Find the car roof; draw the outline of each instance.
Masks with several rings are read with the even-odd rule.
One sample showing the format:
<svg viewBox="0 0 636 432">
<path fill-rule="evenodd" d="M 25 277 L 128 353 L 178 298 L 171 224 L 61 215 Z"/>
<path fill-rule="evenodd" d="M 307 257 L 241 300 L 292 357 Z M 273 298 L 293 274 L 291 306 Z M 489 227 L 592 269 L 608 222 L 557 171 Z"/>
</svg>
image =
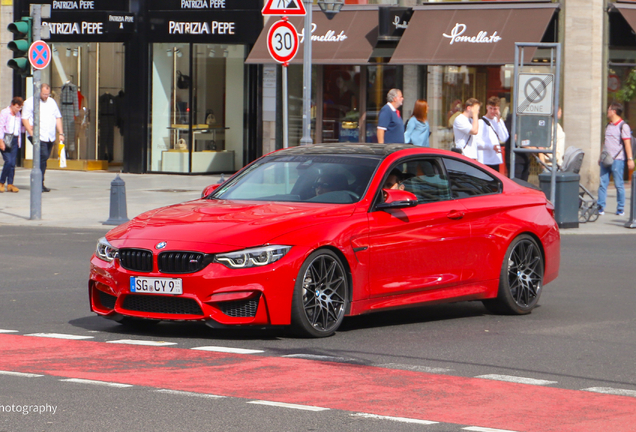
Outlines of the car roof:
<svg viewBox="0 0 636 432">
<path fill-rule="evenodd" d="M 293 147 L 286 149 L 280 150 L 272 154 L 272 156 L 310 155 L 332 155 L 337 154 L 360 155 L 365 155 L 385 157 L 395 152 L 402 150 L 415 149 L 415 146 L 408 144 L 378 144 L 336 143 L 334 144 L 318 144 Z"/>
</svg>

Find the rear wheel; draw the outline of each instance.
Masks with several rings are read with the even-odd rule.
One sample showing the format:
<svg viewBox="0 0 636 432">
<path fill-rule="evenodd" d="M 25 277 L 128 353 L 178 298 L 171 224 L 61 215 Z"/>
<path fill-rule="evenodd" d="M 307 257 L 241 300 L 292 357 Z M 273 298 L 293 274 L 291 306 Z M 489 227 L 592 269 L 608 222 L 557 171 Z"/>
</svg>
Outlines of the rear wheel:
<svg viewBox="0 0 636 432">
<path fill-rule="evenodd" d="M 495 313 L 519 315 L 530 313 L 537 305 L 542 291 L 544 268 L 544 260 L 540 249 L 536 241 L 530 235 L 521 235 L 513 240 L 508 249 L 504 258 L 501 270 L 498 297 L 494 299 L 484 300 L 483 303 L 488 310 Z"/>
<path fill-rule="evenodd" d="M 340 259 L 334 252 L 323 248 L 311 254 L 300 269 L 297 279 L 292 304 L 292 323 L 296 332 L 304 336 L 317 337 L 326 337 L 332 335 L 342 323 L 348 303 L 348 286 L 347 275 Z"/>
</svg>

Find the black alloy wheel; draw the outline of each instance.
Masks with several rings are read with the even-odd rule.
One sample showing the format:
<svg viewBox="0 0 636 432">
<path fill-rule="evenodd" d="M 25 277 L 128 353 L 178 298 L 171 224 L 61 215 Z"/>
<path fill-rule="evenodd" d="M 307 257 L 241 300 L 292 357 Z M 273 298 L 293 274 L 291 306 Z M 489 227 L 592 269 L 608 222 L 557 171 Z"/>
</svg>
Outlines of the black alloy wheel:
<svg viewBox="0 0 636 432">
<path fill-rule="evenodd" d="M 542 253 L 536 241 L 530 235 L 521 235 L 513 240 L 508 249 L 504 258 L 501 270 L 498 297 L 494 299 L 484 300 L 483 303 L 489 311 L 502 314 L 522 315 L 530 313 L 537 305 L 542 291 L 544 270 L 544 261 Z"/>
<path fill-rule="evenodd" d="M 292 322 L 297 332 L 303 336 L 318 337 L 326 337 L 332 335 L 342 323 L 348 303 L 348 281 L 347 274 L 341 261 L 335 253 L 326 249 L 321 249 L 311 254 L 300 269 L 296 284 L 292 305 Z"/>
</svg>

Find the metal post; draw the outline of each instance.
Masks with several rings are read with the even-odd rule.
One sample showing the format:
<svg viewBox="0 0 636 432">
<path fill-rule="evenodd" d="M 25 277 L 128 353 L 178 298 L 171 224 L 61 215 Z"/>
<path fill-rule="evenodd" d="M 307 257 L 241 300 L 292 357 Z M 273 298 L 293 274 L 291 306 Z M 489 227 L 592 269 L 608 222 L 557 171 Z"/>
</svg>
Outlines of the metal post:
<svg viewBox="0 0 636 432">
<path fill-rule="evenodd" d="M 288 107 L 288 85 L 287 66 L 283 64 L 282 71 L 282 86 L 283 94 L 282 92 L 283 118 L 283 148 L 289 148 L 289 129 L 288 114 L 289 116 Z"/>
<path fill-rule="evenodd" d="M 627 228 L 636 228 L 636 169 L 632 175 L 631 190 L 630 213 L 630 218 L 628 222 L 623 225 Z"/>
<path fill-rule="evenodd" d="M 33 149 L 33 164 L 30 176 L 30 220 L 41 220 L 41 209 L 43 176 L 40 166 L 41 157 L 40 156 L 40 100 L 41 74 L 40 70 L 35 69 L 33 73 L 33 133 L 32 137 Z M 33 42 L 41 40 L 41 5 L 35 3 L 32 7 Z"/>
<path fill-rule="evenodd" d="M 303 52 L 304 56 L 303 63 L 303 112 L 302 135 L 300 142 L 301 145 L 308 145 L 312 144 L 311 131 L 311 93 L 312 61 L 312 41 L 311 43 L 312 14 L 313 0 L 304 0 L 306 10 L 306 14 L 304 24 L 304 43 Z"/>
</svg>

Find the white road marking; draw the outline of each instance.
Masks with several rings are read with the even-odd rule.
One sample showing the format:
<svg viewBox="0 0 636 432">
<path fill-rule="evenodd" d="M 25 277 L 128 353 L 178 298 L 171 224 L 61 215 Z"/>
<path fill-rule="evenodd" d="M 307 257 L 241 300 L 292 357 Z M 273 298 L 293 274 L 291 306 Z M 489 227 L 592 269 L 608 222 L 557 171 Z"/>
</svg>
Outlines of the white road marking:
<svg viewBox="0 0 636 432">
<path fill-rule="evenodd" d="M 365 413 L 356 413 L 352 414 L 349 414 L 353 417 L 360 417 L 372 419 L 387 420 L 400 422 L 405 423 L 410 423 L 427 425 L 438 424 L 438 422 L 433 421 L 423 420 L 408 418 L 398 417 L 384 416 Z"/>
<path fill-rule="evenodd" d="M 409 370 L 421 372 L 432 373 L 447 373 L 453 371 L 453 369 L 422 366 L 416 365 L 411 365 L 401 364 L 390 363 L 386 364 L 380 364 L 375 366 L 394 369 Z"/>
<path fill-rule="evenodd" d="M 74 378 L 70 379 L 62 379 L 59 381 L 77 383 L 82 384 L 86 384 L 101 385 L 120 388 L 133 387 L 133 385 L 119 383 L 100 381 L 95 380 L 81 379 Z"/>
<path fill-rule="evenodd" d="M 536 385 L 545 385 L 556 384 L 558 381 L 552 381 L 535 379 L 523 377 L 510 376 L 506 375 L 488 374 L 490 375 L 484 375 L 476 376 L 475 378 L 489 379 L 494 380 L 510 382 L 525 384 Z"/>
<path fill-rule="evenodd" d="M 475 432 L 514 432 L 516 431 L 498 429 L 479 427 L 472 426 L 470 427 L 466 427 L 461 430 L 465 430 Z"/>
<path fill-rule="evenodd" d="M 302 405 L 293 404 L 277 402 L 257 400 L 255 401 L 250 401 L 246 403 L 272 406 L 302 410 L 313 411 L 322 411 L 329 410 L 329 408 L 318 407 L 314 406 Z"/>
<path fill-rule="evenodd" d="M 225 398 L 225 396 L 216 395 L 203 393 L 200 393 L 181 391 L 165 389 L 159 389 L 153 391 L 166 394 L 185 396 L 197 397 L 217 399 L 220 398 Z"/>
<path fill-rule="evenodd" d="M 594 387 L 590 388 L 582 389 L 583 391 L 587 391 L 600 393 L 624 396 L 636 397 L 636 391 L 632 390 L 622 389 L 618 389 L 607 387 Z"/>
<path fill-rule="evenodd" d="M 353 359 L 341 357 L 323 355 L 301 354 L 292 354 L 288 355 L 281 356 L 287 358 L 299 358 L 311 360 L 323 361 L 346 362 L 355 362 L 355 360 Z"/>
<path fill-rule="evenodd" d="M 177 345 L 177 343 L 172 342 L 158 341 L 136 340 L 122 339 L 124 340 L 107 341 L 107 343 L 120 344 L 140 345 L 147 346 L 162 346 Z"/>
<path fill-rule="evenodd" d="M 10 330 L 4 329 L 0 329 L 0 333 L 15 333 L 19 331 L 16 330 Z"/>
<path fill-rule="evenodd" d="M 475 432 L 514 432 L 516 431 L 498 429 L 479 427 L 472 426 L 470 427 L 466 427 L 461 430 L 465 430 Z"/>
<path fill-rule="evenodd" d="M 0 375 L 6 375 L 24 377 L 32 378 L 35 377 L 41 377 L 45 375 L 43 375 L 28 373 L 15 372 L 11 371 L 0 371 Z"/>
<path fill-rule="evenodd" d="M 206 351 L 219 352 L 228 353 L 241 354 L 250 354 L 263 353 L 263 350 L 248 349 L 234 348 L 229 347 L 209 346 L 203 346 L 201 347 L 196 347 L 191 349 L 196 350 Z"/>
<path fill-rule="evenodd" d="M 90 339 L 94 337 L 92 336 L 85 336 L 73 335 L 54 333 L 35 333 L 33 334 L 28 334 L 24 336 L 28 336 L 43 337 L 49 338 L 66 339 L 76 340 L 85 339 Z"/>
</svg>

